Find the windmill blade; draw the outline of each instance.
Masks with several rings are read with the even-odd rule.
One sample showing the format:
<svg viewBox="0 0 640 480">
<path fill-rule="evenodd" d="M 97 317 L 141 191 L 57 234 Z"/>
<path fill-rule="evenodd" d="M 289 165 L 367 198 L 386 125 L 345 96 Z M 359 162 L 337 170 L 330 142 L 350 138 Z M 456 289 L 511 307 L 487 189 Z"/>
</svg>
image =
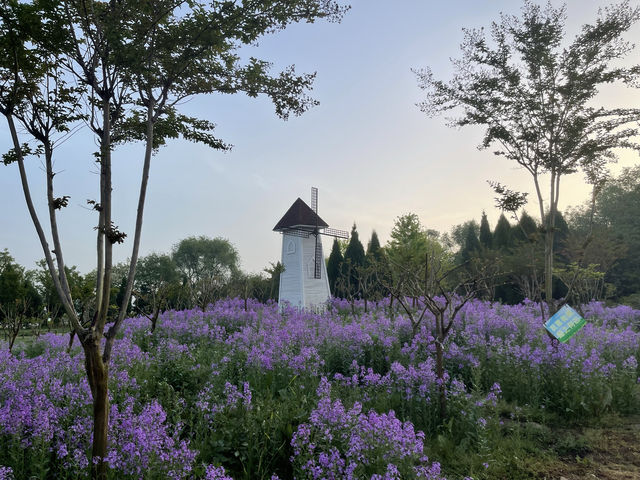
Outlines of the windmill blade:
<svg viewBox="0 0 640 480">
<path fill-rule="evenodd" d="M 323 261 L 322 254 L 322 250 L 321 243 L 319 240 L 319 235 L 315 234 L 315 249 L 314 272 L 314 279 L 321 279 L 321 262 Z"/>
<path fill-rule="evenodd" d="M 317 215 L 318 209 L 318 190 L 316 187 L 312 187 L 311 190 L 311 208 Z"/>
<path fill-rule="evenodd" d="M 325 235 L 339 238 L 348 239 L 350 234 L 346 231 L 330 228 L 326 228 L 322 231 L 318 233 Z"/>
<path fill-rule="evenodd" d="M 297 229 L 284 229 L 280 231 L 283 235 L 299 236 L 297 237 L 307 238 L 310 236 L 311 232 L 305 230 Z"/>
</svg>

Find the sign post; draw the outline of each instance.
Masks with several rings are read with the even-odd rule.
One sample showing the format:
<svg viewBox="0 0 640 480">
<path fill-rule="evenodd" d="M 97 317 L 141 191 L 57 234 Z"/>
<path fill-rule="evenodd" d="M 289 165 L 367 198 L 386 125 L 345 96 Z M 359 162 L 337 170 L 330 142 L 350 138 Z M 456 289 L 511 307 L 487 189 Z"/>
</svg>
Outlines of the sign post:
<svg viewBox="0 0 640 480">
<path fill-rule="evenodd" d="M 565 305 L 546 322 L 544 326 L 550 333 L 562 343 L 566 342 L 586 324 L 586 321 L 573 309 L 567 305 Z"/>
</svg>

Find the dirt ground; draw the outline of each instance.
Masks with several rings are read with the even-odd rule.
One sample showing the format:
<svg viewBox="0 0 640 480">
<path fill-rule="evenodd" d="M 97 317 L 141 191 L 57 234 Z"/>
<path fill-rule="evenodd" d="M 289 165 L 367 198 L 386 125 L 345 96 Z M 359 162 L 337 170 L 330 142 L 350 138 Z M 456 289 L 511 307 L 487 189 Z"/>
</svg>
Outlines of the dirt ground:
<svg viewBox="0 0 640 480">
<path fill-rule="evenodd" d="M 578 455 L 562 458 L 562 462 L 554 463 L 544 480 L 640 480 L 640 416 L 636 417 L 627 417 L 615 423 L 598 428 L 587 428 L 580 433 L 587 439 L 588 449 L 582 456 Z"/>
</svg>

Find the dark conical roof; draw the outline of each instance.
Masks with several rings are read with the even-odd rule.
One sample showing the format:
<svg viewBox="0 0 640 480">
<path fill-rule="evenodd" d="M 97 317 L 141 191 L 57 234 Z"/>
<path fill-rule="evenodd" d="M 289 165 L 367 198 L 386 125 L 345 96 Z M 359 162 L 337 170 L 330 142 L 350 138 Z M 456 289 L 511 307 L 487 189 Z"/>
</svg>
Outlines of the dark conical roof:
<svg viewBox="0 0 640 480">
<path fill-rule="evenodd" d="M 316 227 L 325 228 L 329 225 L 321 219 L 304 201 L 298 198 L 272 230 L 276 231 L 299 227 Z"/>
</svg>

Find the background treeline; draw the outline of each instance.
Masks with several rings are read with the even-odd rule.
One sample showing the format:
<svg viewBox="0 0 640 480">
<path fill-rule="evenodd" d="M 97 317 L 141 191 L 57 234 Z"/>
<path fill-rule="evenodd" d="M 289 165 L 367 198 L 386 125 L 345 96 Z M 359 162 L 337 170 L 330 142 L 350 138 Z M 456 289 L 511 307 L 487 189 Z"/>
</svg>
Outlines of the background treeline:
<svg viewBox="0 0 640 480">
<path fill-rule="evenodd" d="M 170 309 L 204 308 L 217 299 L 228 297 L 255 298 L 263 302 L 278 297 L 280 262 L 272 264 L 259 274 L 248 274 L 241 271 L 239 255 L 234 246 L 226 239 L 200 236 L 183 239 L 175 245 L 170 253 L 154 253 L 139 259 L 132 300 L 128 307 L 128 314 L 148 316 L 155 328 L 155 322 L 160 312 Z M 38 262 L 36 270 L 28 270 L 17 263 L 6 249 L 0 252 L 0 325 L 12 344 L 21 329 L 28 327 L 37 331 L 42 328 L 59 328 L 67 325 L 63 309 L 44 261 Z M 82 275 L 75 266 L 66 270 L 75 304 L 75 308 L 83 322 L 89 323 L 95 312 L 95 291 L 96 271 Z M 114 317 L 124 292 L 129 265 L 125 262 L 114 266 L 112 278 L 110 316 Z"/>
<path fill-rule="evenodd" d="M 407 214 L 397 218 L 387 244 L 382 248 L 374 231 L 365 252 L 354 225 L 349 242 L 334 241 L 327 269 L 332 290 L 336 296 L 374 300 L 386 295 L 401 282 L 397 277 L 408 270 L 421 271 L 427 263 L 442 265 L 450 271 L 468 268 L 475 263 L 495 266 L 500 273 L 493 276 L 479 295 L 487 299 L 509 304 L 519 303 L 525 299 L 542 300 L 542 286 L 544 279 L 544 226 L 524 210 L 508 217 L 502 214 L 494 226 L 489 224 L 486 214 L 453 227 L 449 233 L 440 234 L 423 226 L 416 214 Z M 640 206 L 640 166 L 626 169 L 616 178 L 611 178 L 591 201 L 557 215 L 555 228 L 553 294 L 555 298 L 563 298 L 569 293 L 569 302 L 576 305 L 593 300 L 604 300 L 640 307 Z"/>
<path fill-rule="evenodd" d="M 396 218 L 388 243 L 381 245 L 375 230 L 364 247 L 354 223 L 349 241 L 334 240 L 327 262 L 327 270 L 332 294 L 338 297 L 374 301 L 389 295 L 397 284 L 399 272 L 411 269 L 421 271 L 428 256 L 449 269 L 463 268 L 475 261 L 498 265 L 500 274 L 493 277 L 479 294 L 486 299 L 512 304 L 539 297 L 543 273 L 543 227 L 524 210 L 510 219 L 503 214 L 492 227 L 485 214 L 456 226 L 450 232 L 442 234 L 423 225 L 417 215 L 410 213 Z M 560 298 L 566 295 L 569 283 L 573 284 L 570 303 L 577 304 L 594 299 L 640 306 L 640 196 L 640 166 L 623 170 L 621 175 L 608 181 L 594 200 L 560 214 L 556 222 L 554 284 L 554 296 Z M 255 298 L 261 301 L 277 300 L 282 264 L 273 262 L 259 274 L 251 274 L 241 271 L 239 253 L 227 239 L 201 237 L 184 238 L 168 253 L 154 253 L 140 259 L 135 281 L 134 298 L 129 307 L 129 315 L 145 315 L 155 324 L 158 314 L 167 309 L 203 308 L 218 299 L 228 297 Z M 22 328 L 60 327 L 64 325 L 63 310 L 44 262 L 39 262 L 36 269 L 29 270 L 15 262 L 8 251 L 0 251 L 0 322 L 7 336 L 11 337 Z M 86 323 L 95 312 L 95 272 L 83 274 L 72 266 L 67 272 L 76 310 Z M 114 267 L 111 300 L 114 314 L 125 285 L 128 263 L 122 263 Z"/>
</svg>

